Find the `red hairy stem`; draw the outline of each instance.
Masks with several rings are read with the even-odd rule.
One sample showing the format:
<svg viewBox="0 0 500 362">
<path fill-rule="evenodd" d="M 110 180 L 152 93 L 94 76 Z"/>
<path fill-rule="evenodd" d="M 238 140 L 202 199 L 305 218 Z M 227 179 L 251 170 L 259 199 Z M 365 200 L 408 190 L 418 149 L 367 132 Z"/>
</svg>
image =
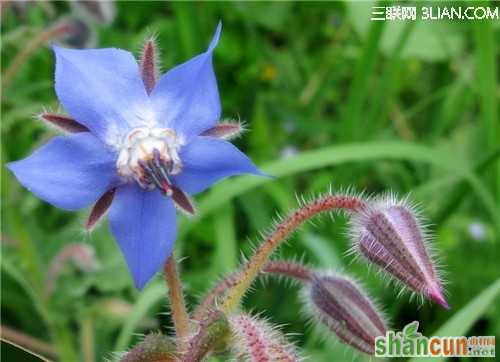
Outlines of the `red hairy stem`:
<svg viewBox="0 0 500 362">
<path fill-rule="evenodd" d="M 217 298 L 223 297 L 223 301 L 220 307 L 223 311 L 234 308 L 239 302 L 241 298 L 267 263 L 269 258 L 282 241 L 303 223 L 320 213 L 343 209 L 351 211 L 360 211 L 366 208 L 367 204 L 362 200 L 356 197 L 347 195 L 329 195 L 317 199 L 305 205 L 298 209 L 278 224 L 265 240 L 258 247 L 251 258 L 237 271 L 225 278 L 212 289 L 205 297 L 195 311 L 193 315 L 195 320 L 200 320 L 205 314 L 214 304 Z"/>
<path fill-rule="evenodd" d="M 309 281 L 312 277 L 310 269 L 305 266 L 301 264 L 292 262 L 284 261 L 271 261 L 264 267 L 263 272 L 266 273 L 280 274 L 285 276 L 305 282 Z"/>
<path fill-rule="evenodd" d="M 168 293 L 177 340 L 178 353 L 184 353 L 186 349 L 186 345 L 187 339 L 190 334 L 190 330 L 189 317 L 186 306 L 181 283 L 177 269 L 176 262 L 173 256 L 170 256 L 164 266 L 165 277 L 168 288 Z"/>
<path fill-rule="evenodd" d="M 212 288 L 208 294 L 207 293 L 195 310 L 192 315 L 193 320 L 198 321 L 202 320 L 206 314 L 210 312 L 211 309 L 214 305 L 215 300 L 220 296 L 227 290 L 236 285 L 238 280 L 238 272 L 234 272 L 224 278 L 220 281 Z"/>
</svg>

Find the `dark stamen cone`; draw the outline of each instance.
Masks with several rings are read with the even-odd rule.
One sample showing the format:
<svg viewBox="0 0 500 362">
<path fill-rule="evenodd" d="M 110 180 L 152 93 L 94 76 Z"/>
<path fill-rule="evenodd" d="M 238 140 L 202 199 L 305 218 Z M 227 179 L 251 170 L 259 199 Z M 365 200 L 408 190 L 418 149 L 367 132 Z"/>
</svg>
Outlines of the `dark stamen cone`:
<svg viewBox="0 0 500 362">
<path fill-rule="evenodd" d="M 450 308 L 443 295 L 443 290 L 434 265 L 425 244 L 425 234 L 414 212 L 406 205 L 391 200 L 387 202 L 375 202 L 363 212 L 353 218 L 354 224 L 353 233 L 359 252 L 370 261 L 379 266 L 406 286 L 412 290 L 431 299 L 445 308 Z"/>
<path fill-rule="evenodd" d="M 86 226 L 86 230 L 91 230 L 95 225 L 102 217 L 106 212 L 110 206 L 114 197 L 115 189 L 111 189 L 101 196 L 95 204 L 92 209 L 87 220 Z"/>
<path fill-rule="evenodd" d="M 368 297 L 353 281 L 345 277 L 337 275 L 318 275 L 313 278 L 311 283 L 307 290 L 306 297 L 316 319 L 325 325 L 332 331 L 345 343 L 365 353 L 372 355 L 374 354 L 375 337 L 384 335 L 387 329 L 386 325 L 382 317 Z"/>
<path fill-rule="evenodd" d="M 89 129 L 72 118 L 68 116 L 64 115 L 44 112 L 39 115 L 39 119 L 52 125 L 64 131 L 71 133 L 89 132 Z"/>
</svg>

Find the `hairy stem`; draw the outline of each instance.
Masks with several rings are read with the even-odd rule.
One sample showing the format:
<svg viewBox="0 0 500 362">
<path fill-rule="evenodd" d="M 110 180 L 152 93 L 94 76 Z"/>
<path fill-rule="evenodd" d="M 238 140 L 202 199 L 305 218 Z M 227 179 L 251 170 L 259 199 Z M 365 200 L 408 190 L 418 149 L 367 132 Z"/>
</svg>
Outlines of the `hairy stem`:
<svg viewBox="0 0 500 362">
<path fill-rule="evenodd" d="M 280 274 L 290 278 L 296 279 L 300 281 L 305 282 L 309 281 L 311 277 L 311 270 L 303 264 L 286 261 L 271 261 L 264 267 L 263 272 L 266 273 Z"/>
<path fill-rule="evenodd" d="M 255 251 L 252 257 L 237 271 L 231 274 L 214 287 L 202 301 L 193 314 L 194 319 L 200 320 L 211 307 L 219 296 L 222 296 L 222 301 L 218 308 L 224 312 L 229 312 L 235 309 L 239 304 L 242 298 L 255 279 L 267 264 L 271 255 L 286 237 L 300 226 L 304 222 L 320 213 L 343 209 L 353 211 L 359 211 L 366 207 L 366 203 L 357 197 L 345 195 L 329 195 L 317 199 L 305 205 L 294 212 L 277 225 L 271 233 L 261 244 Z"/>
<path fill-rule="evenodd" d="M 189 347 L 186 354 L 183 357 L 182 362 L 195 362 L 202 361 L 215 349 L 219 346 L 224 345 L 225 341 L 228 337 L 230 333 L 229 325 L 225 315 L 220 310 L 213 310 L 208 313 L 206 318 L 199 323 L 198 333 L 193 336 L 189 342 Z"/>
<path fill-rule="evenodd" d="M 196 321 L 200 321 L 208 314 L 217 297 L 222 295 L 225 291 L 230 289 L 237 284 L 240 273 L 237 271 L 224 278 L 214 286 L 210 292 L 204 297 L 193 313 L 192 318 Z M 303 281 L 308 281 L 310 278 L 310 271 L 306 266 L 296 263 L 285 261 L 272 261 L 265 266 L 263 270 L 264 273 L 282 274 L 282 275 Z"/>
<path fill-rule="evenodd" d="M 168 288 L 168 292 L 177 340 L 178 351 L 182 353 L 185 351 L 187 340 L 190 334 L 189 316 L 187 310 L 183 294 L 182 287 L 178 273 L 175 259 L 172 254 L 168 259 L 164 266 L 165 276 Z"/>
<path fill-rule="evenodd" d="M 193 320 L 197 321 L 201 321 L 210 311 L 214 304 L 216 299 L 220 296 L 227 290 L 235 286 L 237 283 L 239 272 L 235 271 L 224 278 L 220 281 L 212 288 L 208 294 L 207 293 L 195 310 L 192 315 Z"/>
</svg>

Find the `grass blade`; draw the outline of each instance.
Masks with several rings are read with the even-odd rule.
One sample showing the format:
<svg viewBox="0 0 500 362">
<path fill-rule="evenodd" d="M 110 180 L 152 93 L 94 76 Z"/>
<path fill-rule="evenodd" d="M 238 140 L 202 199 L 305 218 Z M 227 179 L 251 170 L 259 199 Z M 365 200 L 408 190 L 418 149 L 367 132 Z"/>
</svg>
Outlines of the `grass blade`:
<svg viewBox="0 0 500 362">
<path fill-rule="evenodd" d="M 134 332 L 141 320 L 147 316 L 151 308 L 156 305 L 161 300 L 166 297 L 166 291 L 164 285 L 161 283 L 152 283 L 142 292 L 133 307 L 126 321 L 121 330 L 113 351 L 126 351 Z"/>
</svg>

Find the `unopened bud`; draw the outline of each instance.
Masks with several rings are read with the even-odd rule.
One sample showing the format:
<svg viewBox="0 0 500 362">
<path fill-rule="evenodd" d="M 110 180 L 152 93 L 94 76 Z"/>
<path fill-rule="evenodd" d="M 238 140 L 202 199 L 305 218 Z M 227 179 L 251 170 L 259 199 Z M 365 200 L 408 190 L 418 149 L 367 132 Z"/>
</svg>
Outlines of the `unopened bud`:
<svg viewBox="0 0 500 362">
<path fill-rule="evenodd" d="M 261 362 L 297 362 L 301 360 L 297 355 L 293 346 L 287 342 L 284 336 L 273 327 L 266 322 L 247 315 L 238 315 L 230 317 L 230 323 L 232 331 L 234 335 L 233 348 L 238 361 Z"/>
<path fill-rule="evenodd" d="M 82 18 L 71 16 L 62 18 L 57 22 L 58 26 L 66 26 L 68 30 L 57 39 L 57 42 L 64 46 L 78 49 L 83 48 L 91 48 L 95 46 L 97 42 L 97 35 L 95 30 L 90 23 Z"/>
<path fill-rule="evenodd" d="M 89 17 L 94 20 L 98 22 L 106 24 L 110 24 L 114 20 L 116 13 L 116 7 L 114 1 L 111 0 L 103 1 L 78 0 L 75 2 L 73 2 L 77 13 L 81 12 L 85 16 Z"/>
<path fill-rule="evenodd" d="M 306 299 L 316 319 L 321 323 L 325 325 L 332 331 L 345 343 L 365 353 L 373 355 L 375 338 L 379 336 L 385 335 L 387 328 L 382 316 L 368 296 L 350 279 L 345 276 L 333 275 L 315 275 L 306 290 Z"/>
<path fill-rule="evenodd" d="M 148 334 L 143 341 L 138 344 L 121 358 L 120 362 L 155 362 L 159 361 L 166 362 L 173 362 L 178 360 L 174 353 L 175 349 L 175 345 L 170 338 L 161 334 L 155 334 Z"/>
<path fill-rule="evenodd" d="M 443 294 L 443 289 L 435 267 L 435 263 L 430 256 L 426 242 L 426 233 L 411 207 L 405 203 L 390 198 L 390 200 L 380 200 L 374 202 L 363 211 L 353 217 L 353 235 L 355 243 L 359 252 L 370 261 L 382 268 L 390 275 L 400 281 L 403 285 L 420 294 L 429 298 L 445 308 L 450 308 Z"/>
</svg>

